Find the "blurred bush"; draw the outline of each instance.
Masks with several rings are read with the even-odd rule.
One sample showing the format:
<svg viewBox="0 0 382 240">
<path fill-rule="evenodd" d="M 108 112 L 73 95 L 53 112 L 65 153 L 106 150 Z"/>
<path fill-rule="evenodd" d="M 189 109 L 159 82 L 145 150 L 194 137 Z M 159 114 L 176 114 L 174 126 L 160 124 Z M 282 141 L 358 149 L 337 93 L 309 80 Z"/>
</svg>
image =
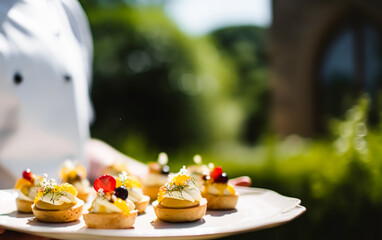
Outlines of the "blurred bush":
<svg viewBox="0 0 382 240">
<path fill-rule="evenodd" d="M 92 127 L 92 135 L 105 141 L 139 159 L 144 159 L 149 155 L 154 160 L 159 151 L 170 151 L 193 147 L 202 149 L 218 139 L 234 139 L 237 134 L 241 113 L 235 100 L 229 97 L 233 85 L 237 84 L 234 72 L 208 38 L 192 39 L 181 33 L 165 15 L 159 7 L 134 7 L 124 4 L 114 4 L 104 8 L 90 6 L 86 8 L 93 33 L 95 48 L 93 98 L 97 120 Z"/>
<path fill-rule="evenodd" d="M 211 33 L 211 37 L 221 53 L 229 59 L 231 64 L 236 70 L 238 83 L 233 97 L 239 101 L 244 113 L 244 119 L 240 131 L 239 141 L 248 144 L 253 144 L 265 133 L 269 126 L 268 122 L 269 100 L 269 87 L 268 32 L 266 29 L 254 26 L 239 26 L 237 27 L 229 27 L 217 30 Z"/>
<path fill-rule="evenodd" d="M 254 186 L 269 188 L 289 196 L 294 196 L 302 199 L 302 204 L 307 207 L 307 212 L 300 218 L 284 226 L 273 229 L 238 236 L 238 238 L 251 237 L 258 237 L 263 239 L 379 239 L 382 235 L 381 225 L 382 221 L 382 164 L 381 127 L 369 130 L 366 125 L 369 98 L 363 97 L 358 104 L 348 111 L 344 121 L 333 121 L 332 125 L 333 135 L 333 140 L 307 140 L 293 135 L 282 141 L 271 138 L 265 140 L 263 145 L 251 150 L 253 154 L 251 158 L 243 159 L 241 154 L 237 155 L 237 160 L 232 153 L 227 156 L 229 149 L 218 157 L 226 169 L 230 169 L 231 175 L 236 176 L 247 174 L 252 177 Z"/>
<path fill-rule="evenodd" d="M 264 30 L 254 27 L 243 27 L 222 29 L 204 37 L 192 38 L 179 31 L 163 12 L 161 6 L 145 5 L 115 1 L 110 2 L 90 1 L 84 4 L 92 28 L 95 49 L 94 70 L 94 83 L 92 89 L 92 97 L 95 109 L 96 119 L 91 130 L 93 137 L 102 139 L 123 152 L 142 160 L 155 159 L 158 152 L 163 151 L 176 154 L 206 150 L 215 144 L 221 142 L 236 142 L 241 140 L 251 143 L 264 131 L 259 125 L 265 126 L 267 114 L 267 75 Z"/>
<path fill-rule="evenodd" d="M 268 96 L 269 92 L 266 30 L 254 27 L 240 27 L 220 29 L 202 38 L 191 38 L 181 32 L 165 15 L 160 7 L 141 5 L 134 1 L 82 1 L 89 18 L 95 42 L 94 79 L 92 96 L 97 118 L 92 128 L 92 135 L 109 143 L 126 154 L 144 161 L 154 160 L 160 150 L 169 152 L 171 168 L 175 171 L 185 164 L 191 163 L 193 154 L 201 153 L 205 162 L 214 162 L 224 168 L 231 177 L 249 175 L 253 180 L 253 186 L 272 189 L 286 195 L 300 198 L 307 211 L 302 217 L 283 226 L 262 231 L 237 236 L 231 238 L 292 239 L 338 239 L 381 238 L 382 194 L 382 146 L 382 127 L 368 129 L 366 123 L 368 104 L 368 97 L 363 98 L 347 114 L 344 120 L 333 120 L 331 126 L 332 134 L 325 139 L 311 140 L 293 136 L 280 140 L 270 134 L 262 135 L 267 127 Z M 258 145 L 250 146 L 258 140 Z"/>
</svg>

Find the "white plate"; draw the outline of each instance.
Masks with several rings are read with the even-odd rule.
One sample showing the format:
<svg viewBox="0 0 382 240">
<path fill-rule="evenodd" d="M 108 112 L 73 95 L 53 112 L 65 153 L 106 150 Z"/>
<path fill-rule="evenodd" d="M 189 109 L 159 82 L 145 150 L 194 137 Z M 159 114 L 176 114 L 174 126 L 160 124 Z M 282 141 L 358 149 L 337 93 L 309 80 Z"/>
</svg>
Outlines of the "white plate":
<svg viewBox="0 0 382 240">
<path fill-rule="evenodd" d="M 21 214 L 16 211 L 15 200 L 16 195 L 14 190 L 0 190 L 0 227 L 8 229 L 51 238 L 68 239 L 139 239 L 141 240 L 155 237 L 157 239 L 201 239 L 222 237 L 238 233 L 257 230 L 276 226 L 289 221 L 300 215 L 305 211 L 304 207 L 300 205 L 300 200 L 295 198 L 285 197 L 273 191 L 269 190 L 253 188 L 238 188 L 240 195 L 236 210 L 224 211 L 208 211 L 204 218 L 198 221 L 189 223 L 168 223 L 157 220 L 151 205 L 146 209 L 146 213 L 138 216 L 133 229 L 119 230 L 87 229 L 82 217 L 78 221 L 71 223 L 52 224 L 39 222 L 30 214 Z"/>
</svg>

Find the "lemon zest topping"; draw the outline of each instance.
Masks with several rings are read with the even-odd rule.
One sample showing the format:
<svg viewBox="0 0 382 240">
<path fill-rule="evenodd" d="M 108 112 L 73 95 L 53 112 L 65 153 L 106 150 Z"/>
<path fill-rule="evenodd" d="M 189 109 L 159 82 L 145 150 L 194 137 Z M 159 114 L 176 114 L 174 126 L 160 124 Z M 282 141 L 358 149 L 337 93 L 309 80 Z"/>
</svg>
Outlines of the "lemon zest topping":
<svg viewBox="0 0 382 240">
<path fill-rule="evenodd" d="M 159 189 L 158 198 L 158 202 L 161 202 L 163 200 L 164 196 L 166 193 L 167 192 L 167 188 L 164 186 L 163 186 Z"/>
<path fill-rule="evenodd" d="M 128 215 L 130 214 L 130 210 L 128 204 L 123 200 L 119 198 L 118 198 L 114 201 L 114 205 L 118 207 L 122 212 L 123 214 Z"/>
<path fill-rule="evenodd" d="M 127 174 L 124 170 L 121 175 L 120 173 L 118 178 L 116 178 L 116 188 L 121 187 L 119 186 L 124 186 L 127 188 L 141 188 L 142 186 L 140 182 L 137 177 L 131 175 L 127 175 Z"/>
<path fill-rule="evenodd" d="M 32 182 L 23 178 L 19 178 L 21 179 L 18 179 L 17 183 L 16 181 L 15 189 L 21 189 L 23 187 L 28 187 L 32 186 Z"/>
<path fill-rule="evenodd" d="M 235 190 L 232 185 L 228 184 L 227 186 L 227 190 L 232 194 L 230 195 L 235 195 Z"/>
</svg>

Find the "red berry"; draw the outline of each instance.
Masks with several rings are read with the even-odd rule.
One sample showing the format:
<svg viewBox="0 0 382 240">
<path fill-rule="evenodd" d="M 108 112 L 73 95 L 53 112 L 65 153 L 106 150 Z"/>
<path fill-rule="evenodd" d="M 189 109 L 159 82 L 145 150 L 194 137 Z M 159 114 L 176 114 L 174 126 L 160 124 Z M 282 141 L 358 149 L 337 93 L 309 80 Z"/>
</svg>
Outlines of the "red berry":
<svg viewBox="0 0 382 240">
<path fill-rule="evenodd" d="M 98 191 L 101 187 L 105 193 L 109 192 L 113 192 L 115 188 L 116 184 L 116 181 L 114 177 L 110 175 L 103 175 L 95 180 L 94 184 L 94 188 L 98 193 Z"/>
<path fill-rule="evenodd" d="M 30 169 L 28 169 L 24 171 L 23 170 L 22 177 L 27 180 L 32 182 L 32 173 Z"/>
<path fill-rule="evenodd" d="M 222 169 L 219 165 L 218 167 L 213 168 L 215 169 L 210 173 L 210 175 L 215 181 L 223 172 Z"/>
<path fill-rule="evenodd" d="M 229 179 L 228 178 L 226 174 L 227 173 L 222 173 L 222 174 L 218 176 L 215 180 L 216 183 L 227 183 Z"/>
</svg>

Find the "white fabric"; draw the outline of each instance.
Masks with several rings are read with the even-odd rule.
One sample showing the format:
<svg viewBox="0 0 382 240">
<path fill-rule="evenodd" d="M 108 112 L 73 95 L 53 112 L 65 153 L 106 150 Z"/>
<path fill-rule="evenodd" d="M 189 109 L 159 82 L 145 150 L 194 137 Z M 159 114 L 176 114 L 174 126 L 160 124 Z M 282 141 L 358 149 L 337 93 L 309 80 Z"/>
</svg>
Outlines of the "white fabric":
<svg viewBox="0 0 382 240">
<path fill-rule="evenodd" d="M 21 177 L 21 172 L 28 167 L 35 173 L 48 173 L 51 177 L 55 177 L 62 161 L 69 158 L 83 159 L 84 144 L 89 139 L 89 122 L 92 116 L 88 91 L 91 77 L 92 51 L 92 39 L 86 17 L 79 3 L 75 0 L 0 0 L 0 167 L 0 188 L 13 186 L 15 178 Z M 15 72 L 22 76 L 22 82 L 18 85 L 14 81 Z M 65 80 L 65 76 L 70 76 L 70 81 Z M 11 174 L 2 174 L 9 169 Z"/>
</svg>

